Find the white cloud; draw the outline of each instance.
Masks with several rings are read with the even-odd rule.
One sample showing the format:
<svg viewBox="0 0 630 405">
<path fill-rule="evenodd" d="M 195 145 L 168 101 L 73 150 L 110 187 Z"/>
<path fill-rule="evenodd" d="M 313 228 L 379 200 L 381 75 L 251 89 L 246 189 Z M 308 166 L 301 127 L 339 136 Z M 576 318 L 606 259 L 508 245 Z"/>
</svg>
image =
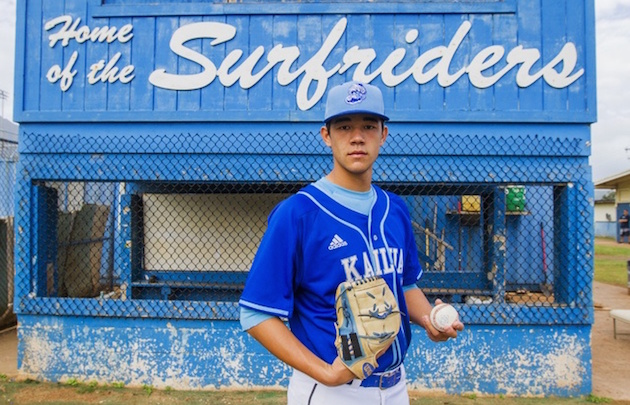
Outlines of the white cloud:
<svg viewBox="0 0 630 405">
<path fill-rule="evenodd" d="M 0 0 L 0 29 L 0 89 L 7 93 L 8 97 L 2 104 L 5 104 L 1 115 L 8 119 L 12 119 L 13 105 L 13 88 L 14 66 L 15 40 L 15 26 L 16 4 L 15 0 Z"/>
<path fill-rule="evenodd" d="M 625 19 L 630 17 L 630 6 L 626 0 L 595 0 L 596 14 L 596 19 Z"/>
</svg>

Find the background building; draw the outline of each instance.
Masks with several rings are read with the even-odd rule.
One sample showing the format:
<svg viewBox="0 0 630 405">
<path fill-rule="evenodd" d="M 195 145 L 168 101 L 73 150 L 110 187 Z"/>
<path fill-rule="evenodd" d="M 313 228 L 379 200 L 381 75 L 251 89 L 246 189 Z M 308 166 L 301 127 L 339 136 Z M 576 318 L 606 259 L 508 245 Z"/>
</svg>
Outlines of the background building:
<svg viewBox="0 0 630 405">
<path fill-rule="evenodd" d="M 625 171 L 618 174 L 596 181 L 594 186 L 598 189 L 611 189 L 615 191 L 614 208 L 614 213 L 609 213 L 615 225 L 608 225 L 614 229 L 614 233 L 610 236 L 615 238 L 619 241 L 620 232 L 619 227 L 618 218 L 622 215 L 624 210 L 630 211 L 630 171 Z M 612 208 L 608 208 L 609 211 Z"/>
<path fill-rule="evenodd" d="M 607 189 L 596 189 L 594 195 L 594 206 L 595 236 L 599 237 L 616 238 L 618 233 L 617 226 L 618 228 L 615 198 L 615 191 Z"/>
</svg>

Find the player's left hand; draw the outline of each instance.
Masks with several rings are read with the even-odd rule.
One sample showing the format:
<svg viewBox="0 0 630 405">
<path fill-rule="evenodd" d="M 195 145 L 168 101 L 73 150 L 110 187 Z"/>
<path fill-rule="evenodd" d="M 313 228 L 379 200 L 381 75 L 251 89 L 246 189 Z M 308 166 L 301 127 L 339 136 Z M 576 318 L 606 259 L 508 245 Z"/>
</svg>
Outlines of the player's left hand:
<svg viewBox="0 0 630 405">
<path fill-rule="evenodd" d="M 429 315 L 424 315 L 421 319 L 421 326 L 423 326 L 427 333 L 429 339 L 435 342 L 441 342 L 446 341 L 451 338 L 455 339 L 458 335 L 458 332 L 464 331 L 464 324 L 458 320 L 441 332 L 434 327 L 430 321 Z M 441 304 L 443 302 L 439 299 L 435 300 L 435 305 Z"/>
</svg>

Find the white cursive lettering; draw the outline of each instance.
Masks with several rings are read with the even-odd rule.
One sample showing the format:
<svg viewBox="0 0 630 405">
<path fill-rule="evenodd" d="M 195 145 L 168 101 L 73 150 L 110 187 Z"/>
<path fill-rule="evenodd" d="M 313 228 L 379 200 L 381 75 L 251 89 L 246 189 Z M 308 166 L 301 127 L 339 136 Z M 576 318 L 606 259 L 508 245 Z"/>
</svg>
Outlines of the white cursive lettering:
<svg viewBox="0 0 630 405">
<path fill-rule="evenodd" d="M 101 60 L 90 67 L 90 71 L 87 76 L 88 82 L 90 84 L 94 84 L 98 82 L 107 82 L 112 83 L 119 81 L 122 83 L 129 83 L 134 77 L 133 73 L 134 69 L 134 65 L 129 65 L 119 69 L 116 65 L 121 56 L 121 52 L 117 52 L 114 56 L 106 65 L 105 60 Z"/>
<path fill-rule="evenodd" d="M 411 77 L 419 86 L 435 79 L 440 86 L 448 87 L 466 75 L 473 86 L 484 89 L 493 86 L 512 69 L 517 69 L 516 82 L 519 87 L 528 87 L 541 78 L 553 88 L 566 88 L 584 74 L 584 69 L 577 70 L 577 51 L 574 43 L 567 43 L 555 57 L 538 71 L 534 71 L 534 67 L 541 57 L 539 50 L 517 46 L 508 52 L 503 67 L 499 66 L 506 52 L 504 47 L 497 45 L 486 47 L 470 58 L 470 63 L 451 73 L 451 66 L 472 25 L 468 20 L 462 23 L 447 46 L 437 46 L 427 50 L 412 61 L 406 61 L 407 51 L 403 48 L 397 48 L 387 55 L 380 66 L 372 66 L 378 55 L 373 48 L 362 49 L 357 46 L 350 47 L 343 56 L 341 62 L 328 69 L 323 66 L 346 31 L 347 19 L 342 18 L 335 25 L 316 53 L 299 68 L 291 70 L 300 55 L 299 47 L 277 45 L 268 52 L 266 65 L 256 72 L 255 68 L 264 56 L 264 47 L 258 47 L 243 59 L 244 52 L 240 49 L 232 50 L 218 66 L 208 57 L 185 46 L 186 42 L 200 38 L 210 38 L 212 47 L 232 40 L 236 33 L 236 28 L 228 24 L 208 22 L 191 24 L 178 28 L 173 35 L 170 44 L 171 50 L 181 57 L 201 66 L 202 72 L 190 75 L 167 73 L 165 69 L 158 69 L 151 73 L 149 80 L 154 86 L 172 90 L 193 90 L 202 88 L 212 83 L 217 77 L 223 86 L 229 87 L 238 82 L 243 89 L 249 89 L 278 65 L 277 80 L 280 85 L 285 86 L 299 79 L 296 97 L 298 107 L 302 110 L 309 110 L 323 97 L 329 79 L 336 73 L 343 74 L 354 68 L 352 79 L 369 82 L 380 76 L 384 84 L 393 88 Z M 412 45 L 418 37 L 418 31 L 412 28 L 405 37 L 405 42 Z M 410 67 L 398 73 L 394 72 L 405 64 Z M 492 67 L 499 68 L 492 74 Z M 314 92 L 310 90 L 314 83 Z"/>
<path fill-rule="evenodd" d="M 71 56 L 67 64 L 62 71 L 61 67 L 58 65 L 53 65 L 49 70 L 46 76 L 47 80 L 51 83 L 55 83 L 60 81 L 60 87 L 63 92 L 69 89 L 73 83 L 74 77 L 77 73 L 77 70 L 72 70 L 76 61 L 78 57 L 78 52 L 74 51 Z"/>
<path fill-rule="evenodd" d="M 117 41 L 121 43 L 125 43 L 131 40 L 133 36 L 132 32 L 133 28 L 132 24 L 127 24 L 120 28 L 104 26 L 91 29 L 85 25 L 80 27 L 79 26 L 81 19 L 78 18 L 73 21 L 71 16 L 67 15 L 63 15 L 55 18 L 47 22 L 44 26 L 45 30 L 49 31 L 58 25 L 63 24 L 59 31 L 49 35 L 49 46 L 54 47 L 57 42 L 61 41 L 61 45 L 65 47 L 69 45 L 70 40 L 74 39 L 78 43 L 83 43 L 88 41 L 101 43 L 105 42 L 110 43 Z"/>
<path fill-rule="evenodd" d="M 189 24 L 176 30 L 170 41 L 171 50 L 178 55 L 200 65 L 202 70 L 199 74 L 183 75 L 167 73 L 165 69 L 158 69 L 151 73 L 149 80 L 154 86 L 172 90 L 193 90 L 209 86 L 217 76 L 223 86 L 230 87 L 238 81 L 240 86 L 245 89 L 251 88 L 277 65 L 281 64 L 278 75 L 278 82 L 282 85 L 287 85 L 303 75 L 297 90 L 298 106 L 305 111 L 317 103 L 326 91 L 328 80 L 340 68 L 339 63 L 328 71 L 322 66 L 345 31 L 347 21 L 343 18 L 335 26 L 318 51 L 303 65 L 295 71 L 289 70 L 300 54 L 298 47 L 285 48 L 280 45 L 273 48 L 267 56 L 267 64 L 258 73 L 252 71 L 264 54 L 264 47 L 257 47 L 239 66 L 235 66 L 244 53 L 239 49 L 230 52 L 223 60 L 219 68 L 207 57 L 183 45 L 192 39 L 209 38 L 212 46 L 226 42 L 234 38 L 236 31 L 235 27 L 224 23 L 206 22 Z M 309 96 L 309 91 L 312 83 L 315 83 L 315 93 Z"/>
</svg>

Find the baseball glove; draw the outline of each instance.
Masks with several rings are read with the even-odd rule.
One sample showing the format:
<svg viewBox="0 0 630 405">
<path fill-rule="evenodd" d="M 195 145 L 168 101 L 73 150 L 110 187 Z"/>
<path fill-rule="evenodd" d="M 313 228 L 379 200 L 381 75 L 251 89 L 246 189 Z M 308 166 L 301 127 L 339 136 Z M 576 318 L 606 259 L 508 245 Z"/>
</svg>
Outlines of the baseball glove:
<svg viewBox="0 0 630 405">
<path fill-rule="evenodd" d="M 390 346 L 398 333 L 401 325 L 401 317 L 397 302 L 391 290 L 381 276 L 375 276 L 351 282 L 343 282 L 337 287 L 335 304 L 337 315 L 337 335 L 335 343 L 339 356 L 345 365 L 360 379 L 364 379 L 371 375 L 378 365 L 376 358 Z"/>
</svg>

